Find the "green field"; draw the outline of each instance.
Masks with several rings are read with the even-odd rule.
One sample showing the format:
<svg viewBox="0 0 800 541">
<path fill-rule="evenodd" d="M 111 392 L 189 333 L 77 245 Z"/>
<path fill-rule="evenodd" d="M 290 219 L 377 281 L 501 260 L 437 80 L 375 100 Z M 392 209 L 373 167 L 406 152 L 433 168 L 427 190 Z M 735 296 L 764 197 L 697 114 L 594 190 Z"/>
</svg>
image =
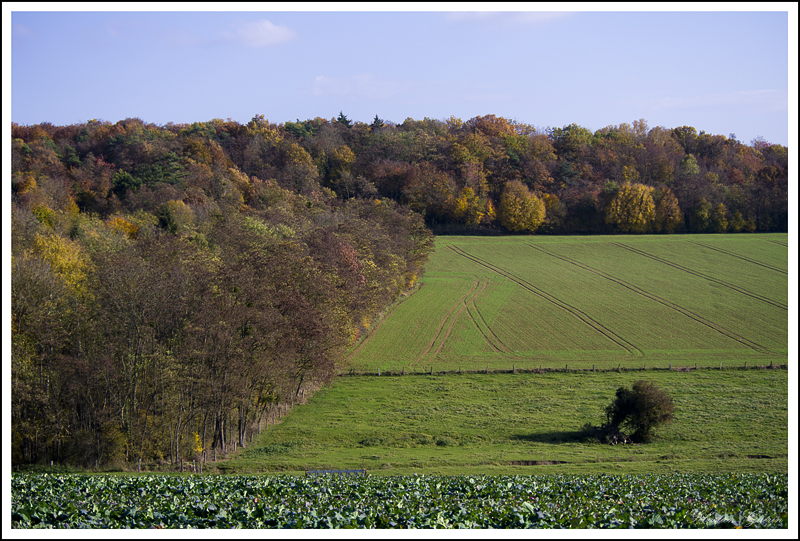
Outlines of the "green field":
<svg viewBox="0 0 800 541">
<path fill-rule="evenodd" d="M 784 234 L 753 235 L 618 236 L 610 237 L 439 237 L 419 288 L 391 310 L 354 351 L 345 373 L 292 412 L 232 460 L 219 464 L 221 471 L 268 472 L 355 468 L 377 473 L 503 474 L 546 473 L 786 472 L 788 468 L 788 236 Z M 609 446 L 591 442 L 582 430 L 584 423 L 602 424 L 604 410 L 620 385 L 629 385 L 638 379 L 650 379 L 673 396 L 676 421 L 660 430 L 657 441 L 644 445 Z"/>
<path fill-rule="evenodd" d="M 788 234 L 753 234 L 749 235 L 707 235 L 552 237 L 518 236 L 493 238 L 477 237 L 439 237 L 418 289 L 380 322 L 350 357 L 352 369 L 365 371 L 433 371 L 534 369 L 539 367 L 562 368 L 660 367 L 707 366 L 751 366 L 787 363 L 788 355 Z"/>
<path fill-rule="evenodd" d="M 590 372 L 560 372 L 504 374 L 468 374 L 340 377 L 330 386 L 316 393 L 307 404 L 298 406 L 277 425 L 269 427 L 256 442 L 237 453 L 237 458 L 217 464 L 222 472 L 297 472 L 307 469 L 366 469 L 372 474 L 488 474 L 728 472 L 788 472 L 788 369 L 732 369 L 680 372 L 666 370 Z M 609 445 L 590 442 L 580 431 L 584 423 L 599 424 L 604 421 L 603 409 L 611 400 L 617 387 L 647 378 L 671 394 L 675 405 L 675 422 L 658 431 L 658 440 L 644 445 Z"/>
</svg>

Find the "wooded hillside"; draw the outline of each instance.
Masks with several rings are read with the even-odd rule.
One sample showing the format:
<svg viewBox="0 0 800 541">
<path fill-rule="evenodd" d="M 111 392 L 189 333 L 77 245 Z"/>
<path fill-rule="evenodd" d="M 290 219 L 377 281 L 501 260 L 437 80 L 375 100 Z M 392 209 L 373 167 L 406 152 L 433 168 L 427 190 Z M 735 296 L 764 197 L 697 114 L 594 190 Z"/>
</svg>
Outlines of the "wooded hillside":
<svg viewBox="0 0 800 541">
<path fill-rule="evenodd" d="M 546 131 L 491 115 L 461 119 L 359 123 L 340 117 L 273 124 L 259 114 L 244 126 L 232 120 L 158 126 L 130 118 L 114 124 L 95 120 L 69 126 L 12 124 L 12 380 L 13 462 L 55 461 L 84 465 L 158 458 L 171 461 L 222 445 L 230 436 L 242 445 L 258 419 L 277 403 L 330 379 L 348 349 L 392 301 L 415 283 L 432 247 L 431 227 L 436 232 L 551 233 L 787 231 L 788 224 L 788 150 L 759 140 L 748 146 L 731 137 L 699 133 L 691 127 L 649 129 L 643 120 L 592 132 L 575 124 Z"/>
</svg>

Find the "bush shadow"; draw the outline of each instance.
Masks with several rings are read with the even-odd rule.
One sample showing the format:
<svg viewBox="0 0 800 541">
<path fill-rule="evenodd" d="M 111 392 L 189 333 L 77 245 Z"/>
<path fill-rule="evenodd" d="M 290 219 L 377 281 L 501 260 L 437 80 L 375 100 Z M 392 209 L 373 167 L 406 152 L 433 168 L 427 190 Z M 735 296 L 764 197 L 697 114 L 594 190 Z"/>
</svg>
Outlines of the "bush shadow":
<svg viewBox="0 0 800 541">
<path fill-rule="evenodd" d="M 517 441 L 522 441 L 536 443 L 558 444 L 563 443 L 597 443 L 596 436 L 592 431 L 582 430 L 572 430 L 570 431 L 561 431 L 541 432 L 529 434 L 514 434 L 511 438 Z"/>
</svg>

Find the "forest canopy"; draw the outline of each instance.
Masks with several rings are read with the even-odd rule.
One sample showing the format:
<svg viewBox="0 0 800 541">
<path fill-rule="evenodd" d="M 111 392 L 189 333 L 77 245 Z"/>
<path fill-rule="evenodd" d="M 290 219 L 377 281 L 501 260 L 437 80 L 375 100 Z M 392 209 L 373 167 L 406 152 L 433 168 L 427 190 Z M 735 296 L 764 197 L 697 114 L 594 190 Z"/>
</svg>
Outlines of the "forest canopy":
<svg viewBox="0 0 800 541">
<path fill-rule="evenodd" d="M 432 248 L 433 232 L 552 234 L 787 231 L 788 225 L 788 148 L 759 140 L 747 143 L 687 127 L 649 129 L 644 119 L 592 132 L 575 124 L 547 130 L 488 114 L 470 119 L 422 120 L 353 122 L 340 112 L 338 116 L 275 124 L 259 114 L 243 125 L 230 119 L 158 126 L 133 117 L 116 123 L 94 120 L 70 126 L 12 124 L 11 158 L 12 236 L 12 447 L 14 463 L 53 460 L 83 465 L 138 459 L 176 461 L 197 449 L 217 448 L 231 438 L 243 445 L 254 426 L 271 408 L 329 380 L 344 365 L 345 355 L 388 306 L 415 285 Z"/>
</svg>

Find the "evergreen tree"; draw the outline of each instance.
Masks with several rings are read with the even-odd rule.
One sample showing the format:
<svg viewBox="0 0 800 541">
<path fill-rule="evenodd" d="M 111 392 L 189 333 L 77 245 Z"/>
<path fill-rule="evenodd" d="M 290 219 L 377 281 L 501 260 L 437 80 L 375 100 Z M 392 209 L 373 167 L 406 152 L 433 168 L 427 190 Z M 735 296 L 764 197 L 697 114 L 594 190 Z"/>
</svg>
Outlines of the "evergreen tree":
<svg viewBox="0 0 800 541">
<path fill-rule="evenodd" d="M 343 113 L 341 110 L 340 113 L 336 120 L 336 122 L 340 123 L 344 125 L 348 128 L 352 127 L 352 121 L 347 118 Z"/>
</svg>

